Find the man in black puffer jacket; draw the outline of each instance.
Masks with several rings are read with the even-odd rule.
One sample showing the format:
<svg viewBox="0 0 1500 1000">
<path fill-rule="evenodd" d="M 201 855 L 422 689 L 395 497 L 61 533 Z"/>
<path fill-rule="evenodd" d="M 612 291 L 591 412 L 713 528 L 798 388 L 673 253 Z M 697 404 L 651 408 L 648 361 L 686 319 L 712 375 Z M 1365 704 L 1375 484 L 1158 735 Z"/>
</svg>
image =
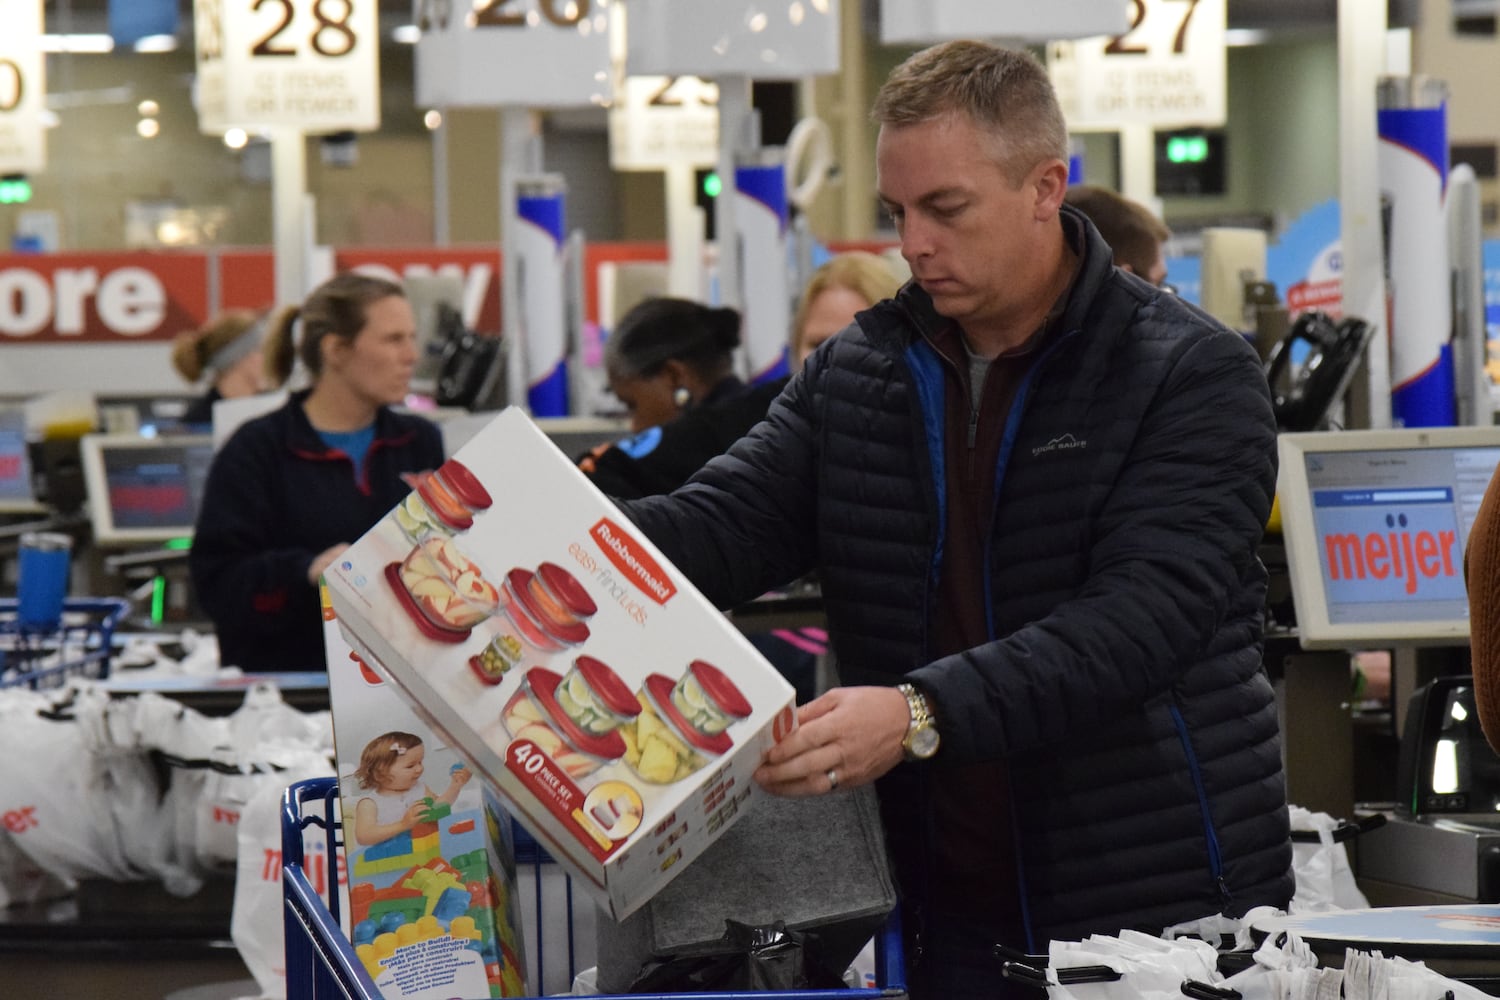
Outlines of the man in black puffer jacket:
<svg viewBox="0 0 1500 1000">
<path fill-rule="evenodd" d="M 994 944 L 1044 951 L 1047 940 L 1165 925 L 1289 901 L 1294 886 L 1276 710 L 1260 651 L 1265 572 L 1255 555 L 1275 484 L 1275 431 L 1266 383 L 1246 342 L 1180 300 L 1111 265 L 1111 251 L 1085 217 L 1065 206 L 1067 135 L 1048 78 L 1034 58 L 981 43 L 952 41 L 917 54 L 892 73 L 876 102 L 878 191 L 897 228 L 914 280 L 817 352 L 753 432 L 672 495 L 627 504 L 634 520 L 715 603 L 729 607 L 816 568 L 844 686 L 801 708 L 799 728 L 770 752 L 756 779 L 778 794 L 811 795 L 877 780 L 913 947 L 908 955 L 914 996 L 993 996 L 1000 987 Z"/>
</svg>

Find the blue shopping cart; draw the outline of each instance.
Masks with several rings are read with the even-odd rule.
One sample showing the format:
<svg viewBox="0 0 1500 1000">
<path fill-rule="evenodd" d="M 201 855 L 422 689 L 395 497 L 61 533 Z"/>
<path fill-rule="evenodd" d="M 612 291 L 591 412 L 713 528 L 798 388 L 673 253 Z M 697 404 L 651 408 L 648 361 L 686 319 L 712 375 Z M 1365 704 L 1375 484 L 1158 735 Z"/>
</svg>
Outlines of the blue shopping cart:
<svg viewBox="0 0 1500 1000">
<path fill-rule="evenodd" d="M 304 866 L 304 833 L 310 825 L 323 829 L 326 839 L 326 854 L 331 872 L 343 841 L 337 819 L 338 786 L 335 778 L 319 778 L 292 784 L 284 795 L 282 817 L 282 847 L 287 989 L 288 1000 L 383 1000 L 341 928 L 336 880 L 329 878 L 326 901 L 315 889 Z M 657 1000 L 820 1000 L 904 997 L 905 985 L 899 919 L 894 914 L 875 942 L 877 986 L 862 988 L 757 992 L 659 994 Z M 547 946 L 542 929 L 550 924 L 541 910 L 555 901 L 537 892 L 535 914 L 528 914 L 528 950 L 534 967 L 543 968 L 540 951 Z M 525 832 L 516 827 L 517 870 L 533 874 L 540 881 L 542 868 L 553 863 Z M 573 974 L 572 895 L 570 891 L 562 904 L 567 910 L 569 975 Z M 571 990 L 572 982 L 531 984 L 554 993 Z"/>
<path fill-rule="evenodd" d="M 21 686 L 35 688 L 58 687 L 71 677 L 102 679 L 109 674 L 114 630 L 129 610 L 129 602 L 120 598 L 71 598 L 64 601 L 62 616 L 57 627 L 37 628 L 19 624 L 16 599 L 0 599 L 0 688 Z"/>
</svg>

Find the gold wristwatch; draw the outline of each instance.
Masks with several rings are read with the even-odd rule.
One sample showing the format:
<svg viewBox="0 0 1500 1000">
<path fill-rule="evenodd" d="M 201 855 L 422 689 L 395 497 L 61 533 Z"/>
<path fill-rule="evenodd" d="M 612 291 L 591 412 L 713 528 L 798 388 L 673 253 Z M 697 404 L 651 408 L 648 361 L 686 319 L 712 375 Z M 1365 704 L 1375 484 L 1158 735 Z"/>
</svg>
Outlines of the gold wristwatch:
<svg viewBox="0 0 1500 1000">
<path fill-rule="evenodd" d="M 940 739 L 926 696 L 912 685 L 904 683 L 895 688 L 907 699 L 910 715 L 908 730 L 902 742 L 905 758 L 909 761 L 921 761 L 931 759 L 939 749 Z"/>
</svg>

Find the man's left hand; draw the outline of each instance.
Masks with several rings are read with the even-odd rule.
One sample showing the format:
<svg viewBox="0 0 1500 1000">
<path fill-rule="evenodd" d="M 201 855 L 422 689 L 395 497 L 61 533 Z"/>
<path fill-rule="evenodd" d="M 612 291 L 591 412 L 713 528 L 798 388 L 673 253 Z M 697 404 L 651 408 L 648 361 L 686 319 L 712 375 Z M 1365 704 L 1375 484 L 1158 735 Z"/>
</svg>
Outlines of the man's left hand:
<svg viewBox="0 0 1500 1000">
<path fill-rule="evenodd" d="M 874 781 L 903 760 L 903 742 L 911 719 L 907 699 L 893 688 L 878 687 L 837 688 L 798 709 L 798 727 L 769 750 L 754 779 L 766 790 L 786 797 L 825 794 L 836 789 L 856 787 Z"/>
</svg>

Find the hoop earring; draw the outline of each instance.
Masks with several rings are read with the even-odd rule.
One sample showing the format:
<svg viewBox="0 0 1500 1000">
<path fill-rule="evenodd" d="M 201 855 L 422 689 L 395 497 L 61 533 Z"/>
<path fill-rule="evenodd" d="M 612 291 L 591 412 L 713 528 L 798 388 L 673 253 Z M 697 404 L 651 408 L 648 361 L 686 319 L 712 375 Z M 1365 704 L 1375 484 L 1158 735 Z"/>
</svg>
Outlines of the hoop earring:
<svg viewBox="0 0 1500 1000">
<path fill-rule="evenodd" d="M 689 389 L 683 386 L 679 386 L 672 392 L 672 400 L 678 409 L 686 409 L 692 403 L 692 395 Z"/>
</svg>

